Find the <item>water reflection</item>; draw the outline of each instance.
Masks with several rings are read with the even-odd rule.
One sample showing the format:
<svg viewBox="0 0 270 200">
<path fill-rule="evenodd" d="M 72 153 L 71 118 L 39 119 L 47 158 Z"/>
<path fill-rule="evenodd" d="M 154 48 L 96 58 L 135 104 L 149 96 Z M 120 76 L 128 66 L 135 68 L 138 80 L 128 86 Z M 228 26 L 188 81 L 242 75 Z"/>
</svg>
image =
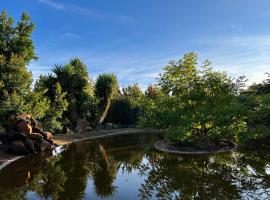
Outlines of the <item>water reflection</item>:
<svg viewBox="0 0 270 200">
<path fill-rule="evenodd" d="M 270 178 L 269 174 L 270 154 L 265 152 L 240 152 L 229 154 L 206 156 L 179 156 L 157 152 L 152 148 L 157 136 L 152 134 L 139 134 L 130 136 L 118 136 L 74 144 L 64 148 L 61 153 L 53 157 L 49 155 L 43 155 L 27 157 L 12 164 L 0 172 L 0 199 L 98 199 L 106 198 L 111 199 L 233 199 L 265 199 L 270 198 Z"/>
</svg>

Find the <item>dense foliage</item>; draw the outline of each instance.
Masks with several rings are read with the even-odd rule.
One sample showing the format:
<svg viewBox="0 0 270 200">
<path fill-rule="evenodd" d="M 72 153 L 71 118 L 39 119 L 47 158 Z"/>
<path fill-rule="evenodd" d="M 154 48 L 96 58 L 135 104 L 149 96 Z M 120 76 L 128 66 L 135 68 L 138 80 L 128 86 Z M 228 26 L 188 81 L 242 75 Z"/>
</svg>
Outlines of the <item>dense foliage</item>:
<svg viewBox="0 0 270 200">
<path fill-rule="evenodd" d="M 268 79 L 259 84 L 254 84 L 249 87 L 244 91 L 242 91 L 240 98 L 241 101 L 247 111 L 248 115 L 247 119 L 248 129 L 247 133 L 241 135 L 241 140 L 248 145 L 251 146 L 257 143 L 270 145 L 270 74 L 268 74 Z"/>
<path fill-rule="evenodd" d="M 68 64 L 64 65 L 56 65 L 52 70 L 54 74 L 50 74 L 46 76 L 41 76 L 36 85 L 36 91 L 42 90 L 46 89 L 46 96 L 53 102 L 56 97 L 57 93 L 57 83 L 62 89 L 66 93 L 65 98 L 68 103 L 68 108 L 64 114 L 64 115 L 71 123 L 73 127 L 75 127 L 78 119 L 83 118 L 90 118 L 91 116 L 85 106 L 90 99 L 89 99 L 92 94 L 92 83 L 89 78 L 86 66 L 80 59 L 77 58 L 70 60 Z"/>
<path fill-rule="evenodd" d="M 23 13 L 19 22 L 14 25 L 14 19 L 8 16 L 6 11 L 2 11 L 0 18 L 0 126 L 3 127 L 8 117 L 13 114 L 20 114 L 26 112 L 31 114 L 40 119 L 44 117 L 46 112 L 49 108 L 49 100 L 43 97 L 43 91 L 35 93 L 31 91 L 32 78 L 32 74 L 27 70 L 26 65 L 32 60 L 37 58 L 34 52 L 34 46 L 31 38 L 31 34 L 34 28 L 34 26 L 27 13 Z"/>
<path fill-rule="evenodd" d="M 99 111 L 99 112 L 96 119 L 96 124 L 98 125 L 102 123 L 105 119 L 111 104 L 111 101 L 115 94 L 116 94 L 118 86 L 118 84 L 116 76 L 113 74 L 108 74 L 104 73 L 104 74 L 99 75 L 96 81 L 95 86 L 95 96 L 100 100 L 98 105 Z"/>
<path fill-rule="evenodd" d="M 144 95 L 138 84 L 133 84 L 135 85 L 130 85 L 125 88 L 122 89 L 122 92 L 119 92 L 113 100 L 106 119 L 106 122 L 115 124 L 119 125 L 123 127 L 128 126 L 136 126 L 137 124 L 140 113 L 141 101 Z"/>
<path fill-rule="evenodd" d="M 205 61 L 201 67 L 197 67 L 197 57 L 195 53 L 184 54 L 183 59 L 176 62 L 172 62 L 164 68 L 164 73 L 160 75 L 158 82 L 159 93 L 157 98 L 147 98 L 144 109 L 144 115 L 141 119 L 142 124 L 162 128 L 169 129 L 170 132 L 169 137 L 174 140 L 185 142 L 198 143 L 203 143 L 207 142 L 211 139 L 221 139 L 219 138 L 234 140 L 237 133 L 245 130 L 244 116 L 243 107 L 238 100 L 237 96 L 239 93 L 243 82 L 242 79 L 233 80 L 229 78 L 225 72 L 218 72 L 211 69 L 209 61 Z"/>
</svg>

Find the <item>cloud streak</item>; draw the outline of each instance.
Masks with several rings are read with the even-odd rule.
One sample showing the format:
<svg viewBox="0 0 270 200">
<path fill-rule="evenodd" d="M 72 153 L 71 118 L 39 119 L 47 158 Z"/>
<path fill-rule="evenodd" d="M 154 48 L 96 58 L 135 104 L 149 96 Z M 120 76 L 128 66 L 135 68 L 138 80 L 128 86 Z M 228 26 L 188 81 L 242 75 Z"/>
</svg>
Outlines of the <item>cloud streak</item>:
<svg viewBox="0 0 270 200">
<path fill-rule="evenodd" d="M 120 23 L 124 23 L 131 24 L 135 23 L 135 20 L 131 17 L 126 15 L 118 14 L 110 14 L 100 10 L 92 9 L 76 5 L 71 4 L 67 4 L 57 3 L 55 1 L 49 0 L 36 0 L 40 3 L 45 4 L 50 7 L 61 11 L 66 12 L 77 14 L 89 17 L 94 19 L 105 20 L 115 21 Z"/>
<path fill-rule="evenodd" d="M 129 45 L 129 38 L 119 38 L 91 48 L 69 49 L 58 49 L 52 50 L 49 47 L 46 51 L 38 52 L 38 54 L 41 59 L 38 63 L 32 64 L 28 67 L 35 73 L 47 73 L 54 64 L 64 64 L 71 58 L 75 56 L 79 57 L 87 64 L 90 76 L 94 78 L 101 73 L 115 73 L 119 80 L 121 87 L 128 84 L 139 83 L 144 89 L 149 84 L 156 82 L 157 75 L 162 72 L 162 68 L 171 60 L 178 59 L 186 52 L 186 48 L 180 48 L 176 45 L 164 48 L 148 48 L 144 46 L 134 45 Z M 260 82 L 266 78 L 265 72 L 270 71 L 270 35 L 262 35 L 260 36 L 226 37 L 220 38 L 204 38 L 187 42 L 185 46 L 190 47 L 198 52 L 199 61 L 209 59 L 213 61 L 213 67 L 217 70 L 226 70 L 230 76 L 235 77 L 245 74 L 249 80 L 249 84 L 256 82 Z M 67 33 L 67 36 L 72 38 L 72 34 Z"/>
<path fill-rule="evenodd" d="M 267 77 L 266 76 L 265 73 L 270 71 L 270 35 L 248 35 L 239 37 L 239 36 L 212 38 L 206 38 L 199 40 L 197 40 L 194 42 L 200 46 L 203 46 L 203 50 L 201 50 L 201 55 L 205 58 L 209 58 L 214 61 L 215 65 L 221 70 L 225 70 L 231 75 L 235 77 L 243 74 L 246 75 L 249 80 L 248 84 L 255 82 L 260 82 Z"/>
</svg>

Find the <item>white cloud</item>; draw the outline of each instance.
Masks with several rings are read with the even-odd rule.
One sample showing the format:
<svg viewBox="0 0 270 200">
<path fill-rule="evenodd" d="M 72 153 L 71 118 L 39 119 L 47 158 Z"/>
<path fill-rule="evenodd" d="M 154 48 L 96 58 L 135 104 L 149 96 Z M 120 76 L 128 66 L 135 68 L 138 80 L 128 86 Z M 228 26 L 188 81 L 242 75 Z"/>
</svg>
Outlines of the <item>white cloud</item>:
<svg viewBox="0 0 270 200">
<path fill-rule="evenodd" d="M 198 45 L 201 49 L 199 55 L 201 57 L 204 59 L 208 59 L 212 60 L 216 69 L 221 70 L 226 70 L 230 75 L 234 77 L 239 76 L 243 74 L 249 79 L 248 84 L 255 82 L 260 82 L 267 77 L 266 76 L 265 73 L 270 71 L 270 35 L 247 35 L 245 36 L 240 36 L 213 38 L 206 38 L 199 40 L 194 40 L 194 43 Z"/>
<path fill-rule="evenodd" d="M 78 39 L 82 38 L 78 35 L 70 32 L 67 32 L 59 36 L 59 39 Z"/>
<path fill-rule="evenodd" d="M 65 6 L 63 5 L 50 0 L 38 0 L 38 2 L 46 4 L 49 6 L 59 10 L 64 10 L 65 8 Z"/>
<path fill-rule="evenodd" d="M 122 23 L 127 23 L 131 24 L 135 22 L 135 20 L 131 17 L 126 15 L 118 14 L 112 14 L 104 12 L 100 10 L 92 9 L 85 7 L 75 5 L 71 4 L 56 3 L 55 1 L 49 0 L 36 0 L 39 2 L 47 5 L 55 9 L 63 11 L 77 14 L 86 16 L 91 18 L 103 20 L 109 20 L 116 21 Z"/>
<path fill-rule="evenodd" d="M 158 75 L 162 70 L 163 66 L 173 59 L 179 59 L 186 50 L 183 48 L 179 48 L 176 44 L 170 48 L 154 48 L 136 45 L 129 46 L 130 38 L 119 38 L 105 43 L 94 47 L 82 49 L 61 49 L 49 48 L 45 51 L 39 52 L 40 61 L 34 65 L 33 63 L 29 66 L 33 73 L 44 73 L 49 72 L 51 67 L 55 64 L 63 64 L 73 57 L 80 57 L 88 66 L 90 75 L 95 78 L 99 73 L 116 73 L 122 86 L 129 84 L 138 83 L 145 89 L 148 84 L 156 82 Z M 260 82 L 266 78 L 265 72 L 270 72 L 270 35 L 258 35 L 253 36 L 214 38 L 204 38 L 200 40 L 195 40 L 188 42 L 185 46 L 190 49 L 191 46 L 198 54 L 200 60 L 209 59 L 213 61 L 214 68 L 218 70 L 226 70 L 230 76 L 235 77 L 245 74 L 249 80 L 248 84 L 255 82 Z M 63 37 L 77 38 L 77 34 L 66 32 Z M 37 66 L 48 66 L 46 67 L 39 67 Z"/>
</svg>

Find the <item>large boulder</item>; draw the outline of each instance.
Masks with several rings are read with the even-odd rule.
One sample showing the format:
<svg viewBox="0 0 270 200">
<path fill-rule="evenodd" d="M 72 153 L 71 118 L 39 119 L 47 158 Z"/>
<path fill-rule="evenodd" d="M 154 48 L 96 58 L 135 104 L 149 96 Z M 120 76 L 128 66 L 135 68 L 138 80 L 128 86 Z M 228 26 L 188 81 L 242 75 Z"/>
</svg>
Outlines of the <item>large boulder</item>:
<svg viewBox="0 0 270 200">
<path fill-rule="evenodd" d="M 12 130 L 17 130 L 17 126 L 18 122 L 25 121 L 32 126 L 35 126 L 36 124 L 35 120 L 33 119 L 31 115 L 27 114 L 23 114 L 15 116 L 14 115 L 10 117 L 7 121 L 5 125 L 7 130 L 9 131 Z"/>
<path fill-rule="evenodd" d="M 19 155 L 24 155 L 31 154 L 48 150 L 52 148 L 53 144 L 52 137 L 54 136 L 49 132 L 43 131 L 41 128 L 37 127 L 37 122 L 33 119 L 31 115 L 25 114 L 21 114 L 23 115 L 13 116 L 8 119 L 6 126 L 8 133 L 0 134 L 0 141 L 5 150 L 12 153 Z"/>
<path fill-rule="evenodd" d="M 91 129 L 90 124 L 87 120 L 83 119 L 79 119 L 77 122 L 77 126 L 75 127 L 75 131 L 78 132 L 82 132 L 87 131 Z"/>
<path fill-rule="evenodd" d="M 24 120 L 19 121 L 16 125 L 16 127 L 17 131 L 25 134 L 31 134 L 32 132 L 32 125 L 28 122 Z"/>
<path fill-rule="evenodd" d="M 43 139 L 42 139 L 37 143 L 38 145 L 38 151 L 42 152 L 45 151 L 52 149 L 51 148 L 51 144 L 47 141 Z"/>
<path fill-rule="evenodd" d="M 10 143 L 9 147 L 9 151 L 14 154 L 19 155 L 28 155 L 30 153 L 27 149 L 22 141 L 14 141 Z"/>
</svg>

